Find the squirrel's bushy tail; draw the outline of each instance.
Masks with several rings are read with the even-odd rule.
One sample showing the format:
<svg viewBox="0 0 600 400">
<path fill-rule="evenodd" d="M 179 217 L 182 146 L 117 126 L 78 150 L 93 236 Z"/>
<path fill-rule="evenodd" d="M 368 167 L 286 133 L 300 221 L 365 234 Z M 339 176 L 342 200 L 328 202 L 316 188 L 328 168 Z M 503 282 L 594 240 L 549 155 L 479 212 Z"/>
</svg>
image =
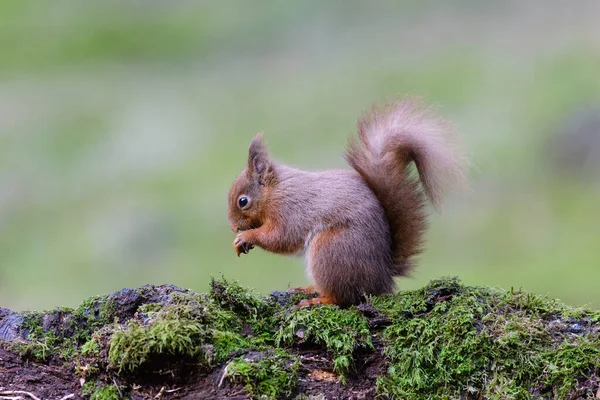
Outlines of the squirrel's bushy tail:
<svg viewBox="0 0 600 400">
<path fill-rule="evenodd" d="M 422 251 L 423 235 L 427 226 L 426 203 L 428 199 L 435 208 L 440 208 L 444 191 L 463 180 L 463 159 L 458 155 L 456 145 L 453 141 L 453 131 L 444 120 L 434 115 L 417 100 L 405 99 L 379 108 L 374 108 L 358 121 L 358 140 L 350 141 L 345 157 L 348 162 L 363 178 L 382 204 L 390 224 L 392 236 L 393 267 L 395 275 L 406 275 L 413 263 L 412 258 Z M 413 162 L 416 169 L 412 168 Z"/>
</svg>

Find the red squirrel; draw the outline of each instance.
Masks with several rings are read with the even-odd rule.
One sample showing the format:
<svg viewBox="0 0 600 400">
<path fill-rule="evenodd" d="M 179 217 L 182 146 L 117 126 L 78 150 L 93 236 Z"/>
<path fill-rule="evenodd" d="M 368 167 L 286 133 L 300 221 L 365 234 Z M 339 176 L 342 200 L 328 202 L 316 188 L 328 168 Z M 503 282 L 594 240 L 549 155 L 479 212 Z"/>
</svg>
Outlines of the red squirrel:
<svg viewBox="0 0 600 400">
<path fill-rule="evenodd" d="M 423 236 L 427 227 L 427 200 L 438 209 L 445 191 L 463 180 L 464 163 L 454 142 L 455 135 L 446 122 L 416 100 L 403 99 L 381 107 L 375 107 L 358 120 L 358 137 L 348 143 L 345 158 L 352 169 L 308 172 L 287 166 L 270 158 L 262 134 L 256 135 L 250 144 L 247 164 L 231 186 L 228 202 L 230 227 L 237 235 L 233 243 L 237 255 L 247 254 L 255 245 L 274 253 L 305 256 L 307 274 L 314 285 L 300 290 L 319 293 L 319 297 L 303 301 L 298 305 L 333 304 L 345 306 L 359 303 L 366 295 L 377 295 L 394 292 L 394 276 L 405 276 L 414 266 L 416 257 L 423 249 Z"/>
</svg>

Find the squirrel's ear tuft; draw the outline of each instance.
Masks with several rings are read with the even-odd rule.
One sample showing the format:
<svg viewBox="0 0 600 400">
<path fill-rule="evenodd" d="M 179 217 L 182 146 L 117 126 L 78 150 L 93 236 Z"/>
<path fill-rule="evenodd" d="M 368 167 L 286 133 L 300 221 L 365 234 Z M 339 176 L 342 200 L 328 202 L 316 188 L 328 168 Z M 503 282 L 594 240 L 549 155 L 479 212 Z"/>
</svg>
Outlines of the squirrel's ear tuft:
<svg viewBox="0 0 600 400">
<path fill-rule="evenodd" d="M 254 138 L 250 144 L 249 148 L 248 165 L 247 169 L 249 178 L 258 180 L 259 183 L 263 185 L 269 183 L 272 178 L 272 167 L 271 162 L 266 145 L 264 141 L 262 133 L 258 133 Z"/>
</svg>

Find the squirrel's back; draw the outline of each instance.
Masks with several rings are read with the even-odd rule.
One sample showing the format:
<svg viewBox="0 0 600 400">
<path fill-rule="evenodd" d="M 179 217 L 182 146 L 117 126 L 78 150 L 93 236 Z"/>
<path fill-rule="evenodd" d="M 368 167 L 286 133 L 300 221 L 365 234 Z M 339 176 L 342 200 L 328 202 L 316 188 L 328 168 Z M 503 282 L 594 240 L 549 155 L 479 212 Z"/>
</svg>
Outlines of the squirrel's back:
<svg viewBox="0 0 600 400">
<path fill-rule="evenodd" d="M 329 170 L 314 172 L 303 171 L 281 164 L 275 164 L 274 169 L 280 180 L 276 188 L 271 193 L 271 201 L 278 214 L 277 218 L 285 225 L 292 227 L 299 232 L 299 236 L 303 237 L 315 231 L 336 226 L 341 227 L 357 225 L 361 228 L 369 231 L 367 236 L 378 236 L 389 242 L 389 228 L 382 204 L 359 173 L 353 170 Z"/>
<path fill-rule="evenodd" d="M 404 99 L 380 108 L 375 107 L 358 121 L 358 139 L 350 142 L 345 157 L 348 162 L 362 177 L 379 200 L 384 209 L 390 226 L 392 247 L 393 267 L 395 275 L 406 275 L 414 263 L 413 257 L 422 252 L 423 236 L 427 226 L 426 204 L 428 199 L 436 209 L 441 206 L 442 198 L 446 190 L 463 179 L 463 160 L 457 153 L 452 130 L 444 120 L 434 115 L 416 100 Z"/>
</svg>

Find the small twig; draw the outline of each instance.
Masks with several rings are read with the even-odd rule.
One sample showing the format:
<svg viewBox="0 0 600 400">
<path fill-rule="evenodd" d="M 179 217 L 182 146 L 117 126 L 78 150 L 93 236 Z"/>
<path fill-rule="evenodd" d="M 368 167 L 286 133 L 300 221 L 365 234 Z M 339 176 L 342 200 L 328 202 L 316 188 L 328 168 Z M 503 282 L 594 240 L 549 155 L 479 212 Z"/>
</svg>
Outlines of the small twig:
<svg viewBox="0 0 600 400">
<path fill-rule="evenodd" d="M 114 384 L 115 388 L 116 387 L 119 394 L 119 397 L 122 398 L 123 396 L 122 391 L 121 393 L 120 387 L 117 383 L 115 379 L 113 378 L 112 380 Z"/>
<path fill-rule="evenodd" d="M 228 369 L 232 362 L 230 361 L 225 367 L 222 375 L 219 381 L 218 386 L 219 387 L 221 387 L 225 378 L 227 375 Z"/>
<path fill-rule="evenodd" d="M 24 395 L 29 397 L 35 400 L 40 400 L 40 398 L 29 392 L 23 391 L 0 391 L 0 400 L 22 400 Z M 74 398 L 75 394 L 72 393 L 64 396 L 58 400 L 68 400 Z M 5 388 L 0 387 L 0 390 L 3 390 Z"/>
<path fill-rule="evenodd" d="M 15 399 L 19 399 L 23 397 L 18 395 L 25 395 L 35 400 L 40 400 L 38 397 L 33 394 L 29 392 L 23 391 L 2 391 L 1 393 L 0 391 L 0 396 L 19 396 L 17 397 L 12 397 Z"/>
<path fill-rule="evenodd" d="M 156 396 L 153 397 L 156 399 L 157 399 L 161 397 L 165 390 L 165 386 L 162 386 L 160 390 Z"/>
</svg>

